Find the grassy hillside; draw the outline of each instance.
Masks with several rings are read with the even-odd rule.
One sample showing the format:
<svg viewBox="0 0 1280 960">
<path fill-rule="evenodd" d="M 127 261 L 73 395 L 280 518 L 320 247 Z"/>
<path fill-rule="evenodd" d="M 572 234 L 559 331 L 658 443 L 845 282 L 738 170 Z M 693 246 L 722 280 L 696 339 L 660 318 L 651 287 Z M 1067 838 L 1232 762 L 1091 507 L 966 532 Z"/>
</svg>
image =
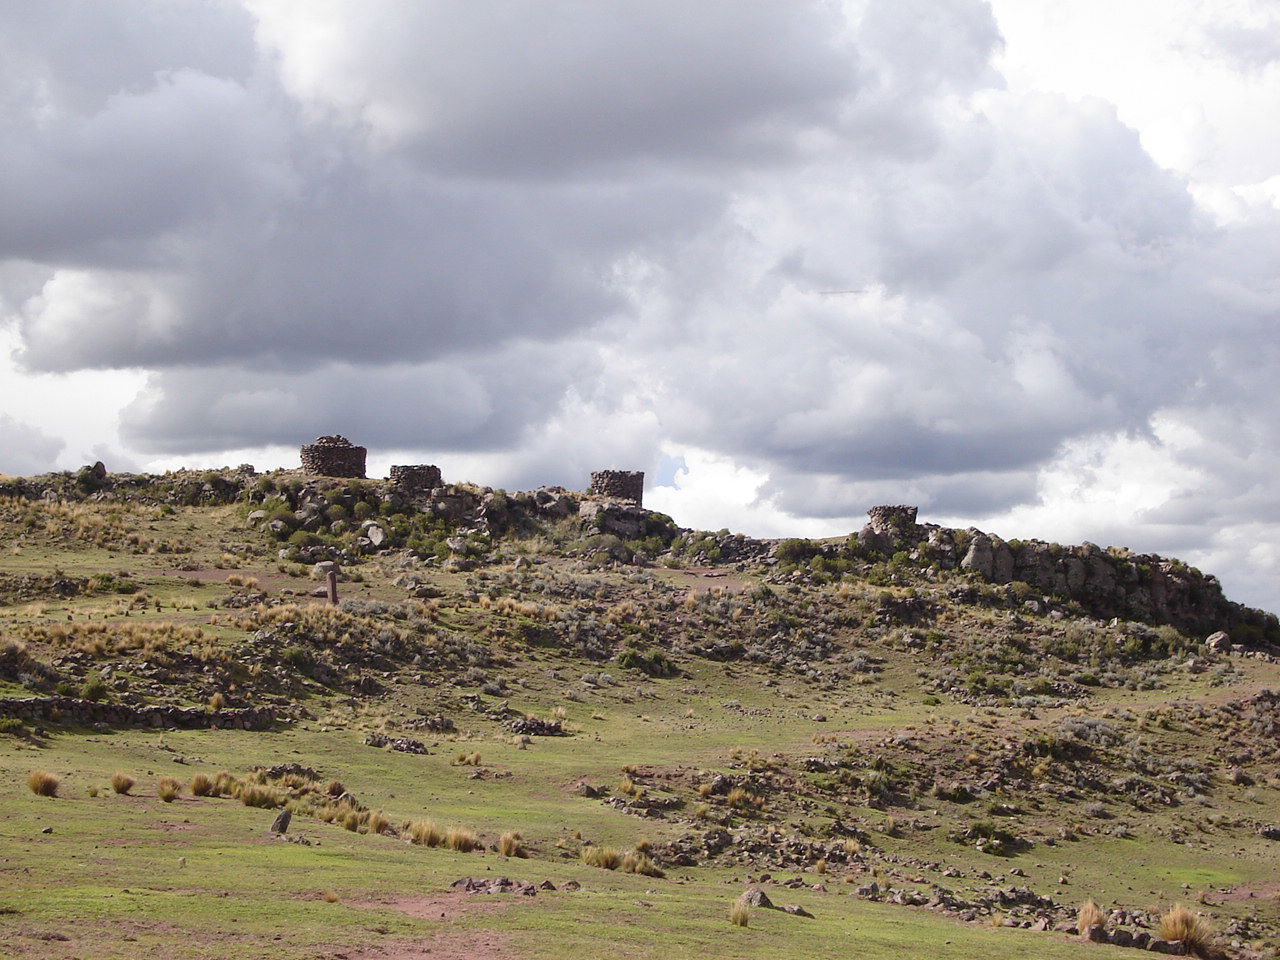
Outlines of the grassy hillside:
<svg viewBox="0 0 1280 960">
<path fill-rule="evenodd" d="M 1181 902 L 1213 927 L 1203 955 L 1276 956 L 1280 920 L 1280 676 L 1271 617 L 1220 601 L 1215 582 L 1172 565 L 1133 577 L 1180 576 L 1186 596 L 1152 605 L 1145 619 L 1102 618 L 1085 597 L 990 578 L 959 563 L 966 540 L 931 530 L 918 548 L 861 541 L 764 543 L 679 529 L 667 518 L 558 491 L 514 495 L 460 485 L 411 501 L 384 483 L 228 472 L 103 479 L 88 472 L 0 483 L 0 696 L 61 705 L 23 720 L 12 702 L 0 709 L 0 949 L 16 957 L 386 957 L 592 958 L 621 951 L 639 957 L 1122 957 L 1133 948 L 1087 942 L 1075 933 L 1080 904 L 1094 900 L 1106 930 L 1159 936 L 1160 917 Z M 190 707 L 193 725 L 138 725 L 123 708 Z M 740 927 L 729 908 L 749 886 L 812 917 L 754 906 Z M 554 886 L 529 893 L 452 890 L 466 877 Z M 83 702 L 120 707 L 122 720 L 75 723 Z M 238 709 L 272 708 L 267 729 L 237 729 Z M 338 607 L 323 598 L 328 563 L 340 573 Z M 269 830 L 281 808 L 293 814 L 283 837 Z M 1232 634 L 1206 643 L 1210 626 Z"/>
</svg>

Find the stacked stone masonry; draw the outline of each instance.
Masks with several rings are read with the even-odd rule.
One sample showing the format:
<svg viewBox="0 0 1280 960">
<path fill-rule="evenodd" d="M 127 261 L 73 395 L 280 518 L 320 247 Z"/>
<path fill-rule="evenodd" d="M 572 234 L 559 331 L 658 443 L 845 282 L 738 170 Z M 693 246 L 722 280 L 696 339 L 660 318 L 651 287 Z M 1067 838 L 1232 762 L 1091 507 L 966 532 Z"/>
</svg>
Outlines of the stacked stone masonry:
<svg viewBox="0 0 1280 960">
<path fill-rule="evenodd" d="M 395 486 L 403 492 L 410 495 L 427 494 L 442 484 L 442 476 L 440 468 L 434 465 L 393 465 L 390 469 L 390 479 Z"/>
<path fill-rule="evenodd" d="M 366 448 L 351 444 L 345 437 L 333 435 L 318 438 L 314 443 L 302 446 L 300 454 L 302 467 L 306 472 L 321 476 L 341 478 L 366 478 Z"/>
<path fill-rule="evenodd" d="M 121 704 L 111 704 L 69 697 L 40 697 L 36 698 L 0 698 L 0 716 L 29 720 L 89 725 L 172 727 L 195 729 L 215 728 L 260 730 L 269 728 L 276 720 L 275 710 L 267 707 L 213 710 L 164 706 L 133 707 Z"/>
<path fill-rule="evenodd" d="M 601 470 L 592 472 L 588 494 L 630 502 L 638 506 L 643 504 L 644 471 Z"/>
</svg>

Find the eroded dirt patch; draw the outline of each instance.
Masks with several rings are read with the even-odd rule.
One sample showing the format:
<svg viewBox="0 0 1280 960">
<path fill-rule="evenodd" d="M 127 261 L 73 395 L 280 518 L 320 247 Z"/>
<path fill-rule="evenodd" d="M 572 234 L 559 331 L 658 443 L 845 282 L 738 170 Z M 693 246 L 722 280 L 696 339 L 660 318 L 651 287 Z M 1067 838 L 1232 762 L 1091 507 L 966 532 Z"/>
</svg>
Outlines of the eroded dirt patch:
<svg viewBox="0 0 1280 960">
<path fill-rule="evenodd" d="M 453 926 L 450 921 L 497 913 L 512 906 L 516 899 L 489 899 L 461 893 L 449 893 L 418 897 L 404 897 L 362 902 L 354 905 L 372 908 L 394 910 L 417 919 L 434 921 L 439 925 L 429 933 L 414 940 L 400 939 L 348 954 L 349 960 L 528 960 L 527 955 L 515 950 L 507 933 L 466 926 Z"/>
</svg>

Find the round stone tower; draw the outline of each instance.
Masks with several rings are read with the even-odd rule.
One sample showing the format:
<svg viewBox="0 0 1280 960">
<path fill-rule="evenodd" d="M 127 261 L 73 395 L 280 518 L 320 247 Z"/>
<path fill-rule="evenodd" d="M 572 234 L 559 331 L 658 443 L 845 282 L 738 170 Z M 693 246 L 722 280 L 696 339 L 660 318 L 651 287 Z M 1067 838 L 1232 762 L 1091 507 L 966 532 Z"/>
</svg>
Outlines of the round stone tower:
<svg viewBox="0 0 1280 960">
<path fill-rule="evenodd" d="M 352 444 L 344 437 L 335 435 L 319 437 L 314 443 L 301 446 L 300 454 L 302 467 L 306 472 L 321 476 L 344 478 L 366 478 L 366 448 Z"/>
</svg>

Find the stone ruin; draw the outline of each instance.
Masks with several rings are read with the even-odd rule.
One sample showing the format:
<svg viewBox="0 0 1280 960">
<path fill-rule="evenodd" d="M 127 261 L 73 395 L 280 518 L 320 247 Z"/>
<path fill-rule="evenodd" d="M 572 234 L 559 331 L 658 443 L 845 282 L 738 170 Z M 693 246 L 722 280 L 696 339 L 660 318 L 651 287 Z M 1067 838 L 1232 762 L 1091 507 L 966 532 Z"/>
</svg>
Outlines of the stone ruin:
<svg viewBox="0 0 1280 960">
<path fill-rule="evenodd" d="M 390 480 L 397 489 L 409 496 L 428 494 L 434 489 L 443 485 L 441 470 L 437 465 L 420 464 L 418 465 L 393 465 L 390 469 Z"/>
<path fill-rule="evenodd" d="M 588 494 L 632 503 L 637 506 L 643 506 L 644 471 L 602 470 L 591 472 Z"/>
<path fill-rule="evenodd" d="M 357 478 L 362 479 L 366 477 L 366 448 L 353 445 L 344 437 L 336 435 L 319 437 L 313 444 L 302 445 L 300 453 L 302 469 L 314 475 L 341 478 Z"/>
</svg>

